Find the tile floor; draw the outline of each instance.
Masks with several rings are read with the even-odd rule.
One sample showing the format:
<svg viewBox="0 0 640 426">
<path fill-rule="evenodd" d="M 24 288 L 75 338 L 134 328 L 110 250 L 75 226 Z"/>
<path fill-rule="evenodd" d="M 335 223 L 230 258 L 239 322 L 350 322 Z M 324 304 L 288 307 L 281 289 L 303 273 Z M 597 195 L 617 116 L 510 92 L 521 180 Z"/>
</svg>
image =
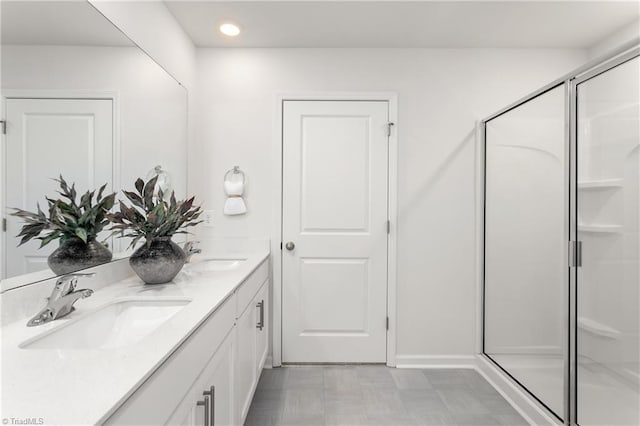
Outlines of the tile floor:
<svg viewBox="0 0 640 426">
<path fill-rule="evenodd" d="M 300 367 L 296 366 L 263 370 L 245 425 L 249 426 L 290 425 L 454 425 L 493 426 L 497 425 L 520 426 L 528 424 L 476 371 L 461 369 L 433 369 L 421 370 L 388 368 L 384 366 L 320 366 Z"/>
</svg>

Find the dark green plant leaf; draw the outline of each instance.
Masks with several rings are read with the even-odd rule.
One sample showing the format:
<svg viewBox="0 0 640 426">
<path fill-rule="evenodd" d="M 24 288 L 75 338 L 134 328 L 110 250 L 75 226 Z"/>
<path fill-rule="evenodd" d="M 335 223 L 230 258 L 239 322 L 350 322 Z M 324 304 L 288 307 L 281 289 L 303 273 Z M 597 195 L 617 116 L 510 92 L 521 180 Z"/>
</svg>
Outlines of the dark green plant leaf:
<svg viewBox="0 0 640 426">
<path fill-rule="evenodd" d="M 100 187 L 94 203 L 95 191 L 88 191 L 81 196 L 79 205 L 76 201 L 77 194 L 74 182 L 70 187 L 61 174 L 58 179 L 54 179 L 59 185 L 59 193 L 62 198 L 56 199 L 45 196 L 48 206 L 47 214 L 37 204 L 37 214 L 17 209 L 13 214 L 22 219 L 25 223 L 19 236 L 23 237 L 20 244 L 23 244 L 31 239 L 36 238 L 41 240 L 43 246 L 55 239 L 65 240 L 70 238 L 79 237 L 86 241 L 90 238 L 95 238 L 108 222 L 106 218 L 115 201 L 115 193 L 110 194 L 103 198 L 104 191 L 106 184 Z"/>
<path fill-rule="evenodd" d="M 128 199 L 136 206 L 141 207 L 139 208 L 144 208 L 143 201 L 143 199 L 137 194 L 133 192 L 129 191 L 123 191 L 123 192 Z"/>
<path fill-rule="evenodd" d="M 77 228 L 75 231 L 75 235 L 81 239 L 82 241 L 86 243 L 87 241 L 87 231 L 83 228 Z"/>
<path fill-rule="evenodd" d="M 135 182 L 134 186 L 140 195 L 143 195 L 144 181 L 140 178 L 138 178 Z"/>
<path fill-rule="evenodd" d="M 163 199 L 163 194 L 160 190 L 155 198 L 153 194 L 157 180 L 157 176 L 145 183 L 142 179 L 137 179 L 135 183 L 136 189 L 140 195 L 130 191 L 123 191 L 126 197 L 134 206 L 129 206 L 123 201 L 119 202 L 119 212 L 109 213 L 104 216 L 111 222 L 110 231 L 122 237 L 133 238 L 131 245 L 135 245 L 143 237 L 149 245 L 154 238 L 169 237 L 177 233 L 185 233 L 180 229 L 197 225 L 201 221 L 195 222 L 201 212 L 201 207 L 193 206 L 194 197 L 184 201 L 176 200 L 174 191 L 167 201 Z"/>
<path fill-rule="evenodd" d="M 156 175 L 145 184 L 144 189 L 143 197 L 145 205 L 145 209 L 146 208 L 148 212 L 153 206 L 153 191 L 154 193 L 156 182 L 157 184 L 158 175 Z"/>
</svg>

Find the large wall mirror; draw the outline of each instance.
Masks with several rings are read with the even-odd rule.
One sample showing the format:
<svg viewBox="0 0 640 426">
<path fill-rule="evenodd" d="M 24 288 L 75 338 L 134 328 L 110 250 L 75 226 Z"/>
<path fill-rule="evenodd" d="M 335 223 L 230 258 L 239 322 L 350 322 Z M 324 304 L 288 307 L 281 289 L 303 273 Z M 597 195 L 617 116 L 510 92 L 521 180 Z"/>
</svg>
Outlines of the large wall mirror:
<svg viewBox="0 0 640 426">
<path fill-rule="evenodd" d="M 60 198 L 57 179 L 61 174 L 69 184 L 74 183 L 78 194 L 107 185 L 107 191 L 121 194 L 120 189 L 133 189 L 136 177 L 149 178 L 158 164 L 169 174 L 177 197 L 186 195 L 187 149 L 187 92 L 181 85 L 87 1 L 45 1 L 39 2 L 1 1 L 1 100 L 4 125 L 1 166 L 3 226 L 0 263 L 3 290 L 50 278 L 56 274 L 48 267 L 47 258 L 60 244 L 56 240 L 40 249 L 40 241 L 32 240 L 18 248 L 20 239 L 16 237 L 25 222 L 11 215 L 13 207 L 36 212 L 38 202 L 44 211 L 47 204 L 45 197 Z M 126 242 L 116 238 L 107 238 L 108 232 L 102 231 L 114 260 L 125 256 Z"/>
</svg>

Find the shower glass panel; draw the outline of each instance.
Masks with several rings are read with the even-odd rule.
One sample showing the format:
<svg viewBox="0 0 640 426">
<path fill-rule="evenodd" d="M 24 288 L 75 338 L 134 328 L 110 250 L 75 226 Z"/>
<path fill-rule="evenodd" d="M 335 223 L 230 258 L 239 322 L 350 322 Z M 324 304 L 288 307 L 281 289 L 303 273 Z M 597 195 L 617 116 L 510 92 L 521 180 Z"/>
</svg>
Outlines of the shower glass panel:
<svg viewBox="0 0 640 426">
<path fill-rule="evenodd" d="M 567 265 L 568 215 L 567 146 L 565 140 L 565 86 L 561 84 L 486 122 L 485 133 L 485 171 L 484 324 L 484 353 L 561 419 L 565 410 L 564 397 L 565 373 L 564 364 L 566 333 L 566 315 L 568 270 Z"/>
<path fill-rule="evenodd" d="M 636 57 L 609 70 L 576 84 L 577 102 L 577 233 L 583 247 L 582 267 L 577 269 L 576 312 L 576 337 L 577 359 L 576 383 L 577 403 L 577 423 L 581 425 L 640 425 L 640 419 L 640 268 L 639 257 L 640 236 L 639 232 L 640 214 L 639 184 L 640 180 L 640 59 Z"/>
</svg>

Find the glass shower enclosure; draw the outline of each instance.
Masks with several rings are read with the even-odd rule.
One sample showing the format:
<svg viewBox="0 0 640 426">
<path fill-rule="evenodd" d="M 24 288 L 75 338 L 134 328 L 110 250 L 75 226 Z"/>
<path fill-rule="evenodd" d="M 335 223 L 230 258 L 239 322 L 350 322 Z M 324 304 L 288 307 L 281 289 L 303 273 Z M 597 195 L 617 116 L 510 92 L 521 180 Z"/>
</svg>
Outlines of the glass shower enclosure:
<svg viewBox="0 0 640 426">
<path fill-rule="evenodd" d="M 560 423 L 585 425 L 640 425 L 640 46 L 624 48 L 611 58 L 588 65 L 482 121 L 484 159 L 483 354 L 526 391 Z"/>
</svg>

